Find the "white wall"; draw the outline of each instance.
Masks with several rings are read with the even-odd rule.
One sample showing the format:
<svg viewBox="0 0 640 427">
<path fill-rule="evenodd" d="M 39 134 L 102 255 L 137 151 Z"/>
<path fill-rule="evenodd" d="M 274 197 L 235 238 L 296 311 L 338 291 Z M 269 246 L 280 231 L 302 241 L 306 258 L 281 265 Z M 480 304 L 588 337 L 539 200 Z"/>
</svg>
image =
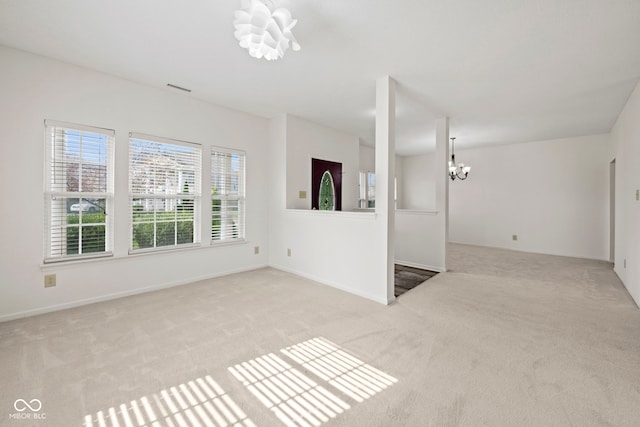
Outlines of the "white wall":
<svg viewBox="0 0 640 427">
<path fill-rule="evenodd" d="M 367 145 L 360 144 L 359 149 L 359 170 L 367 172 L 375 172 L 375 148 Z"/>
<path fill-rule="evenodd" d="M 287 128 L 287 184 L 286 188 L 287 200 L 287 207 L 291 209 L 311 209 L 312 204 L 311 195 L 311 159 L 313 158 L 342 163 L 342 210 L 346 211 L 355 209 L 358 205 L 358 176 L 360 160 L 360 146 L 358 138 L 350 135 L 288 114 L 286 122 Z M 298 195 L 301 190 L 306 192 L 306 199 L 300 199 Z"/>
<path fill-rule="evenodd" d="M 616 160 L 615 229 L 615 270 L 618 275 L 636 302 L 640 307 L 640 203 L 637 199 L 636 194 L 640 188 L 640 133 L 640 82 L 636 87 L 619 117 L 611 133 L 611 138 Z"/>
<path fill-rule="evenodd" d="M 382 244 L 377 237 L 376 231 L 379 225 L 374 212 L 345 212 L 298 210 L 281 211 L 276 224 L 271 223 L 274 233 L 270 256 L 270 264 L 275 267 L 372 300 L 387 305 L 386 289 L 375 285 L 380 282 L 379 262 L 375 258 Z M 287 255 L 287 249 L 291 249 L 291 256 Z"/>
<path fill-rule="evenodd" d="M 402 197 L 399 201 L 398 206 L 399 209 L 417 210 L 426 210 L 431 211 L 435 210 L 436 204 L 435 156 L 435 152 L 429 154 L 410 156 L 405 156 L 401 158 L 401 162 L 402 168 L 401 173 L 397 173 L 398 177 L 399 192 L 402 191 Z"/>
<path fill-rule="evenodd" d="M 397 167 L 396 172 L 398 183 L 398 193 L 395 229 L 395 258 L 397 263 L 404 265 L 436 271 L 445 271 L 445 253 L 441 245 L 437 243 L 440 239 L 441 213 L 436 211 L 436 199 L 435 152 L 422 155 L 397 157 Z"/>
<path fill-rule="evenodd" d="M 375 173 L 375 148 L 370 146 L 360 145 L 360 171 Z M 397 191 L 395 195 L 396 197 L 396 205 L 399 209 L 402 204 L 403 196 L 403 176 L 402 174 L 404 157 L 395 155 L 395 171 L 397 184 L 396 187 Z"/>
<path fill-rule="evenodd" d="M 286 163 L 299 161 L 294 153 L 298 153 L 299 159 L 306 161 L 310 158 L 306 150 L 297 150 L 291 137 L 291 130 L 295 129 L 297 138 L 304 137 L 299 132 L 301 121 L 286 114 L 271 120 L 269 157 L 270 173 L 268 188 L 272 189 L 269 202 L 269 265 L 370 299 L 384 304 L 388 303 L 386 283 L 382 284 L 382 255 L 386 254 L 386 242 L 380 238 L 379 228 L 383 225 L 374 212 L 353 212 L 315 211 L 299 209 L 287 209 L 288 194 L 282 191 L 290 180 L 287 176 L 289 169 Z M 313 131 L 320 140 L 335 136 L 335 130 L 312 124 Z M 293 126 L 287 124 L 291 119 L 295 122 Z M 291 249 L 291 256 L 288 255 L 287 249 Z M 301 125 L 308 127 L 308 122 Z M 355 160 L 359 159 L 356 151 Z"/>
<path fill-rule="evenodd" d="M 395 208 L 400 210 L 404 203 L 404 177 L 402 172 L 404 167 L 404 157 L 396 155 L 395 158 Z"/>
<path fill-rule="evenodd" d="M 405 210 L 395 210 L 395 262 L 403 265 L 435 271 L 445 272 L 445 252 L 442 245 L 438 244 L 440 239 L 440 229 L 442 225 L 439 217 L 440 213 L 435 211 Z"/>
<path fill-rule="evenodd" d="M 395 220 L 395 262 L 404 265 L 436 271 L 445 271 L 445 253 L 441 245 L 437 243 L 440 239 L 440 227 L 442 226 L 436 206 L 435 153 L 425 155 L 409 156 L 395 156 L 395 171 L 397 184 Z"/>
<path fill-rule="evenodd" d="M 469 150 L 457 150 L 456 158 L 472 166 L 468 180 L 452 182 L 450 186 L 450 241 L 534 252 L 605 260 L 609 259 L 609 162 L 609 135 L 591 136 L 498 146 Z M 511 240 L 514 234 L 519 236 L 517 241 Z"/>
<path fill-rule="evenodd" d="M 4 201 L 0 229 L 0 321 L 31 314 L 155 288 L 194 281 L 203 278 L 267 265 L 268 222 L 265 209 L 271 192 L 265 191 L 268 120 L 210 105 L 173 91 L 153 88 L 0 46 L 0 115 L 3 119 L 3 132 L 0 144 L 0 192 Z M 203 144 L 204 160 L 211 145 L 247 150 L 247 205 L 246 226 L 248 243 L 221 247 L 177 251 L 169 253 L 128 256 L 128 134 L 130 130 Z M 116 129 L 115 240 L 114 257 L 109 259 L 43 266 L 44 205 L 43 182 L 44 119 L 50 119 Z M 43 283 L 44 273 L 57 275 L 57 287 L 44 289 Z M 253 255 L 254 246 L 261 246 L 261 254 Z"/>
</svg>

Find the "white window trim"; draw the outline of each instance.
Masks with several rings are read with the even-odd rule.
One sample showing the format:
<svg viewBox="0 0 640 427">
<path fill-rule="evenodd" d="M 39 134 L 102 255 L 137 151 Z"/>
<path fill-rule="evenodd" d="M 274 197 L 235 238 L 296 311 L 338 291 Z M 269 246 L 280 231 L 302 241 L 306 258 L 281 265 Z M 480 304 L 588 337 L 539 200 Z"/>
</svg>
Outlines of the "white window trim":
<svg viewBox="0 0 640 427">
<path fill-rule="evenodd" d="M 359 171 L 359 176 L 358 180 L 359 188 L 359 192 L 358 209 L 373 210 L 376 208 L 368 206 L 370 201 L 373 201 L 375 204 L 375 186 L 373 186 L 373 198 L 370 197 L 371 188 L 369 184 L 369 176 L 372 175 L 375 177 L 375 172 L 367 171 Z M 364 182 L 364 185 L 361 183 Z"/>
<path fill-rule="evenodd" d="M 209 223 L 211 227 L 209 234 L 211 246 L 217 246 L 238 243 L 242 243 L 246 242 L 246 184 L 247 156 L 245 151 L 223 147 L 216 146 L 212 146 L 210 153 L 210 162 L 212 162 L 215 153 L 220 153 L 233 155 L 234 154 L 242 156 L 242 161 L 243 165 L 239 181 L 239 193 L 237 196 L 211 195 L 210 202 L 212 205 L 214 199 L 222 201 L 229 200 L 237 200 L 239 208 L 238 218 L 240 222 L 240 232 L 238 237 L 234 238 L 224 238 L 214 239 L 212 225 L 214 212 L 213 211 L 213 205 L 211 207 L 211 217 Z M 211 169 L 210 184 L 213 189 L 213 177 L 214 171 Z M 225 234 L 224 229 L 221 234 Z"/>
<path fill-rule="evenodd" d="M 129 176 L 128 180 L 129 194 L 129 255 L 137 255 L 196 248 L 201 246 L 200 236 L 201 224 L 201 199 L 202 177 L 202 145 L 195 143 L 140 133 L 129 132 L 129 152 L 128 156 L 129 168 Z M 142 140 L 150 142 L 191 148 L 195 148 L 197 152 L 194 163 L 195 171 L 194 183 L 196 188 L 193 195 L 194 204 L 193 221 L 194 225 L 193 236 L 193 242 L 188 243 L 133 249 L 133 200 L 141 198 L 146 199 L 192 199 L 179 193 L 172 194 L 134 193 L 132 187 L 131 154 L 132 140 Z M 154 246 L 155 244 L 155 234 L 154 236 Z"/>
<path fill-rule="evenodd" d="M 45 139 L 45 166 L 43 187 L 45 200 L 45 225 L 43 259 L 43 264 L 66 262 L 113 256 L 114 228 L 113 220 L 114 190 L 115 130 L 54 120 L 46 119 L 44 123 Z M 106 170 L 107 178 L 105 192 L 85 192 L 81 191 L 73 192 L 52 190 L 51 187 L 54 174 L 52 170 L 54 159 L 54 150 L 60 149 L 51 138 L 55 138 L 56 129 L 63 129 L 80 132 L 107 136 Z M 52 199 L 57 197 L 64 198 L 101 198 L 105 199 L 105 251 L 67 255 L 52 255 L 52 230 L 54 222 L 51 206 Z M 79 252 L 81 247 L 81 241 L 79 241 Z"/>
</svg>

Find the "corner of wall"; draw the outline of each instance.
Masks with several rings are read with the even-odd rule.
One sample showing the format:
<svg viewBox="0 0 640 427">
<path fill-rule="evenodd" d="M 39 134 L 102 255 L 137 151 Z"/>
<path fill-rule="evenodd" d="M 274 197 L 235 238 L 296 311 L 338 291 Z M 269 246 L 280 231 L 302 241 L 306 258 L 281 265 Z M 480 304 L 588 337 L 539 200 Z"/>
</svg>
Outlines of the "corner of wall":
<svg viewBox="0 0 640 427">
<path fill-rule="evenodd" d="M 640 160 L 640 106 L 640 81 L 635 88 L 618 117 L 610 133 L 610 146 L 616 161 L 615 172 L 615 265 L 614 270 L 638 306 L 640 306 L 640 218 L 638 214 L 640 203 L 637 199 L 636 193 L 640 188 L 640 170 L 636 167 Z"/>
</svg>

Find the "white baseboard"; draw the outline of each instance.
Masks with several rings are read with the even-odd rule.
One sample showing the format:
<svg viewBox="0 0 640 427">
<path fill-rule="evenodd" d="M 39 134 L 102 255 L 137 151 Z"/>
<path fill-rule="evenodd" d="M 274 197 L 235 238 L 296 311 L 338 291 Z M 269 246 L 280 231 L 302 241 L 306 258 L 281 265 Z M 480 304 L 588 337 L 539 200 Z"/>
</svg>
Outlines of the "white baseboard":
<svg viewBox="0 0 640 427">
<path fill-rule="evenodd" d="M 423 264 L 414 263 L 406 261 L 399 260 L 395 260 L 395 264 L 403 265 L 403 266 L 416 268 L 420 269 L 433 271 L 442 273 L 446 271 L 446 270 L 440 267 L 439 267 Z"/>
<path fill-rule="evenodd" d="M 262 268 L 268 267 L 267 263 L 254 266 L 231 270 L 175 281 L 122 292 L 118 292 L 101 296 L 77 300 L 71 302 L 12 313 L 0 316 L 0 323 L 3 322 L 62 310 L 125 297 L 188 284 L 223 276 L 255 270 Z"/>
<path fill-rule="evenodd" d="M 636 299 L 618 273 L 614 268 L 613 271 L 617 278 L 623 286 L 633 302 L 635 303 L 636 307 L 640 309 L 640 296 L 638 300 L 636 300 Z"/>
<path fill-rule="evenodd" d="M 395 301 L 395 297 L 389 300 L 379 298 L 376 296 L 350 287 L 309 274 L 292 269 L 279 265 L 272 264 L 270 267 L 290 273 L 334 288 L 365 298 L 384 305 L 389 305 Z"/>
</svg>

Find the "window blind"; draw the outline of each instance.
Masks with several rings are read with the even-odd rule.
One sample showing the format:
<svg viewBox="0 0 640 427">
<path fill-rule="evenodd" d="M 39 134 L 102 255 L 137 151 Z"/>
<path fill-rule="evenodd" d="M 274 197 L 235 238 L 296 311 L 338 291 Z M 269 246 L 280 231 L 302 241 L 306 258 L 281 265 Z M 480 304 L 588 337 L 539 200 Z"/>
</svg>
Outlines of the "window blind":
<svg viewBox="0 0 640 427">
<path fill-rule="evenodd" d="M 175 140 L 132 133 L 129 140 L 129 177 L 131 222 L 130 235 L 130 252 L 165 249 L 199 243 L 199 228 L 201 184 L 201 149 L 200 145 Z"/>
<path fill-rule="evenodd" d="M 368 209 L 375 208 L 375 173 L 369 172 L 359 171 L 359 207 L 364 209 Z M 395 193 L 395 187 L 394 189 L 394 195 Z"/>
<path fill-rule="evenodd" d="M 45 124 L 46 151 L 45 160 L 45 263 L 87 257 L 111 255 L 113 238 L 112 233 L 113 178 L 114 130 L 47 120 Z"/>
<path fill-rule="evenodd" d="M 245 239 L 245 161 L 246 157 L 245 152 L 216 147 L 212 147 L 211 156 L 211 192 L 212 214 L 211 234 L 212 244 Z"/>
</svg>

